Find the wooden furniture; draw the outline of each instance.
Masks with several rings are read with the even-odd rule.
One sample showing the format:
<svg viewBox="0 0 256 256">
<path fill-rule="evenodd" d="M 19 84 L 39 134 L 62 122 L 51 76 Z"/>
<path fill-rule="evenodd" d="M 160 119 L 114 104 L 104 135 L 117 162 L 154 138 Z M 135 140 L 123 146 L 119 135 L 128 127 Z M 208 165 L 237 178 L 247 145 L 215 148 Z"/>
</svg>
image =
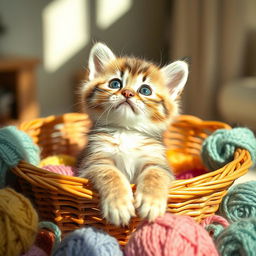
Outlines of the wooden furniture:
<svg viewBox="0 0 256 256">
<path fill-rule="evenodd" d="M 30 120 L 38 116 L 39 110 L 38 102 L 36 98 L 36 68 L 40 60 L 33 58 L 9 57 L 0 56 L 0 89 L 5 90 L 8 94 L 12 96 L 12 103 L 10 104 L 8 114 L 0 116 L 0 126 L 8 124 L 18 124 L 22 122 Z"/>
</svg>

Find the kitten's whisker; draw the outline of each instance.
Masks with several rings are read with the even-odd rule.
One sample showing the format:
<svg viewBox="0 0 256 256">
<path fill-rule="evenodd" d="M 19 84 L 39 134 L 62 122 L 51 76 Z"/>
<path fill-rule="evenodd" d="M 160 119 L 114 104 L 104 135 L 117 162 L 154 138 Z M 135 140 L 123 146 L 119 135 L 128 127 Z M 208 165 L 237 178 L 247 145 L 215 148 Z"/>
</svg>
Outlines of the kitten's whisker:
<svg viewBox="0 0 256 256">
<path fill-rule="evenodd" d="M 95 104 L 97 105 L 88 106 L 89 109 L 97 108 L 97 107 L 106 105 L 109 103 L 105 102 L 101 102 L 103 103 Z"/>
<path fill-rule="evenodd" d="M 109 92 L 103 89 L 102 89 L 95 87 L 95 90 L 98 91 L 106 93 L 110 95 L 111 95 L 113 94 Z"/>
<path fill-rule="evenodd" d="M 111 110 L 112 110 L 115 105 L 113 102 L 110 106 L 110 107 L 107 113 L 106 120 L 106 125 L 107 125 L 109 114 Z"/>
<path fill-rule="evenodd" d="M 111 107 L 111 105 L 103 111 L 97 120 L 95 124 L 96 127 L 101 118 Z"/>
</svg>

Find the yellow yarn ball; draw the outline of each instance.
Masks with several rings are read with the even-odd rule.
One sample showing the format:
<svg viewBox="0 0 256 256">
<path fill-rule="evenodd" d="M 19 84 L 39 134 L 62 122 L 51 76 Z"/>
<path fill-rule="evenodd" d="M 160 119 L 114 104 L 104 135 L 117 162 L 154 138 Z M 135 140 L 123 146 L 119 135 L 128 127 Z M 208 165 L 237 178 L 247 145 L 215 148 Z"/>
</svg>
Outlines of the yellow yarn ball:
<svg viewBox="0 0 256 256">
<path fill-rule="evenodd" d="M 21 194 L 16 192 L 10 188 L 0 189 L 0 256 L 18 256 L 23 253 L 27 252 L 33 244 L 38 230 L 38 216 L 30 201 Z"/>
<path fill-rule="evenodd" d="M 41 167 L 49 165 L 58 165 L 75 166 L 76 164 L 76 159 L 73 157 L 68 155 L 62 154 L 58 155 L 56 155 L 47 157 L 42 160 L 41 161 L 39 165 Z"/>
</svg>

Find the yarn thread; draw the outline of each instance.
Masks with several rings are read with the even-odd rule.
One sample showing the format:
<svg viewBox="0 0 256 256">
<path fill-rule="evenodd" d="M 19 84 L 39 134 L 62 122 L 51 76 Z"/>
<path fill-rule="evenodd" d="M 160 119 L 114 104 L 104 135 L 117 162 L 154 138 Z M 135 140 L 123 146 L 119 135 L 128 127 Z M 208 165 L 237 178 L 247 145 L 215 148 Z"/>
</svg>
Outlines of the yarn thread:
<svg viewBox="0 0 256 256">
<path fill-rule="evenodd" d="M 30 249 L 34 242 L 38 229 L 38 217 L 36 212 L 29 200 L 19 193 L 10 188 L 5 188 L 0 190 L 0 231 L 0 256 L 16 256 L 26 252 Z"/>
<path fill-rule="evenodd" d="M 77 176 L 78 171 L 77 168 L 73 167 L 74 166 L 58 165 L 47 165 L 42 168 L 51 172 L 63 175 L 72 176 Z"/>
<path fill-rule="evenodd" d="M 60 165 L 71 166 L 75 166 L 76 164 L 76 159 L 74 157 L 64 154 L 58 154 L 60 155 L 56 155 L 45 157 L 47 158 L 42 159 L 39 165 L 41 167 L 42 167 L 49 165 Z"/>
<path fill-rule="evenodd" d="M 229 222 L 234 222 L 240 220 L 244 218 L 256 217 L 256 181 L 249 181 L 244 183 L 243 183 L 232 186 L 228 191 L 228 192 L 224 197 L 220 205 L 219 211 L 220 215 L 221 215 L 226 218 Z"/>
<path fill-rule="evenodd" d="M 40 229 L 36 237 L 35 244 L 36 246 L 40 248 L 48 254 L 46 255 L 51 255 L 52 252 L 55 245 L 55 236 L 53 232 L 48 230 L 49 229 Z"/>
<path fill-rule="evenodd" d="M 38 165 L 39 161 L 40 161 L 39 156 L 39 150 L 38 146 L 34 144 L 30 136 L 23 132 L 19 130 L 14 126 L 8 126 L 0 129 L 0 188 L 5 187 L 6 173 L 8 169 L 17 165 L 20 160 L 24 160 L 34 165 Z"/>
<path fill-rule="evenodd" d="M 225 228 L 229 226 L 229 224 L 227 220 L 221 216 L 217 215 L 214 215 L 210 216 L 205 219 L 200 223 L 202 227 L 204 227 L 208 232 L 213 239 L 216 240 L 218 236 Z"/>
<path fill-rule="evenodd" d="M 33 245 L 31 249 L 26 253 L 21 255 L 22 256 L 48 256 L 46 252 L 45 252 L 40 248 L 34 245 Z"/>
<path fill-rule="evenodd" d="M 192 170 L 189 170 L 175 175 L 176 177 L 176 179 L 190 179 L 198 176 L 207 173 L 207 171 L 202 169 L 196 169 Z"/>
<path fill-rule="evenodd" d="M 221 256 L 233 256 L 238 255 L 255 256 L 256 248 L 256 218 L 252 218 L 250 219 L 246 219 L 236 222 L 232 224 L 221 232 L 216 241 L 216 245 Z"/>
<path fill-rule="evenodd" d="M 51 222 L 47 221 L 41 221 L 43 222 L 39 222 L 39 228 L 43 229 L 47 229 L 53 232 L 55 236 L 55 239 L 56 243 L 60 243 L 61 239 L 61 231 L 57 225 Z"/>
<path fill-rule="evenodd" d="M 53 256 L 82 256 L 80 255 L 87 256 L 122 256 L 123 254 L 121 250 L 117 240 L 113 237 L 109 235 L 105 232 L 92 227 L 87 227 L 85 228 L 77 229 L 65 237 L 53 253 Z"/>
<path fill-rule="evenodd" d="M 248 150 L 250 153 L 253 163 L 255 163 L 256 159 L 256 140 L 254 135 L 252 131 L 247 128 L 238 127 L 230 130 L 222 129 L 217 130 L 204 140 L 201 152 L 201 156 L 206 167 L 210 170 L 214 170 L 218 169 L 222 167 L 229 162 L 233 160 L 234 153 L 237 148 L 242 148 Z"/>
<path fill-rule="evenodd" d="M 213 241 L 205 229 L 188 216 L 174 215 L 167 213 L 165 215 L 158 218 L 153 222 L 143 222 L 132 235 L 124 249 L 126 256 L 167 256 L 171 255 L 173 256 L 188 255 L 193 256 L 197 255 L 204 256 L 217 256 L 218 254 Z"/>
</svg>

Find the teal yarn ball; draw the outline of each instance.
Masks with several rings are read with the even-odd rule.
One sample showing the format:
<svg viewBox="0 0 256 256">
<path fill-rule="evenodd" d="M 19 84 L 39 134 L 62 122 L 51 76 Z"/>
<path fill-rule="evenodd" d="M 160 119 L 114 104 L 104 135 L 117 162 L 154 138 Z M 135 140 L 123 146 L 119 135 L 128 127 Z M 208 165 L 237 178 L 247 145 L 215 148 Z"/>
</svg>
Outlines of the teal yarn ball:
<svg viewBox="0 0 256 256">
<path fill-rule="evenodd" d="M 244 218 L 256 217 L 256 181 L 251 181 L 239 184 L 238 184 L 234 186 L 229 189 L 227 194 L 224 197 L 220 205 L 219 213 L 224 217 L 230 222 L 234 222 Z"/>
<path fill-rule="evenodd" d="M 202 221 L 201 221 L 200 225 L 204 227 L 212 238 L 213 238 L 214 241 L 224 229 L 229 226 L 229 224 L 227 220 L 223 217 L 218 215 L 211 215 L 213 216 L 208 216 L 207 218 Z"/>
<path fill-rule="evenodd" d="M 105 232 L 101 230 L 91 227 L 87 227 L 85 228 L 81 228 L 74 231 L 66 236 L 55 250 L 53 253 L 53 256 L 123 256 L 123 253 L 116 239 Z"/>
<path fill-rule="evenodd" d="M 24 160 L 34 165 L 38 165 L 40 160 L 39 151 L 38 146 L 34 144 L 30 136 L 23 132 L 19 130 L 14 126 L 8 126 L 0 129 L 0 188 L 3 188 L 5 185 L 6 173 L 9 168 L 13 167 L 18 164 L 20 160 Z"/>
<path fill-rule="evenodd" d="M 216 245 L 219 252 L 221 256 L 256 256 L 256 217 L 251 219 L 247 219 L 236 222 L 232 224 L 221 232 L 216 241 Z"/>
<path fill-rule="evenodd" d="M 253 162 L 255 163 L 256 157 L 256 139 L 253 133 L 250 129 L 238 127 L 230 130 L 222 129 L 217 130 L 208 137 L 207 137 L 203 143 L 201 152 L 201 156 L 203 160 L 205 166 L 210 170 L 216 170 L 222 167 L 226 164 L 233 160 L 233 157 L 236 149 L 239 148 L 245 149 L 249 151 Z"/>
</svg>

